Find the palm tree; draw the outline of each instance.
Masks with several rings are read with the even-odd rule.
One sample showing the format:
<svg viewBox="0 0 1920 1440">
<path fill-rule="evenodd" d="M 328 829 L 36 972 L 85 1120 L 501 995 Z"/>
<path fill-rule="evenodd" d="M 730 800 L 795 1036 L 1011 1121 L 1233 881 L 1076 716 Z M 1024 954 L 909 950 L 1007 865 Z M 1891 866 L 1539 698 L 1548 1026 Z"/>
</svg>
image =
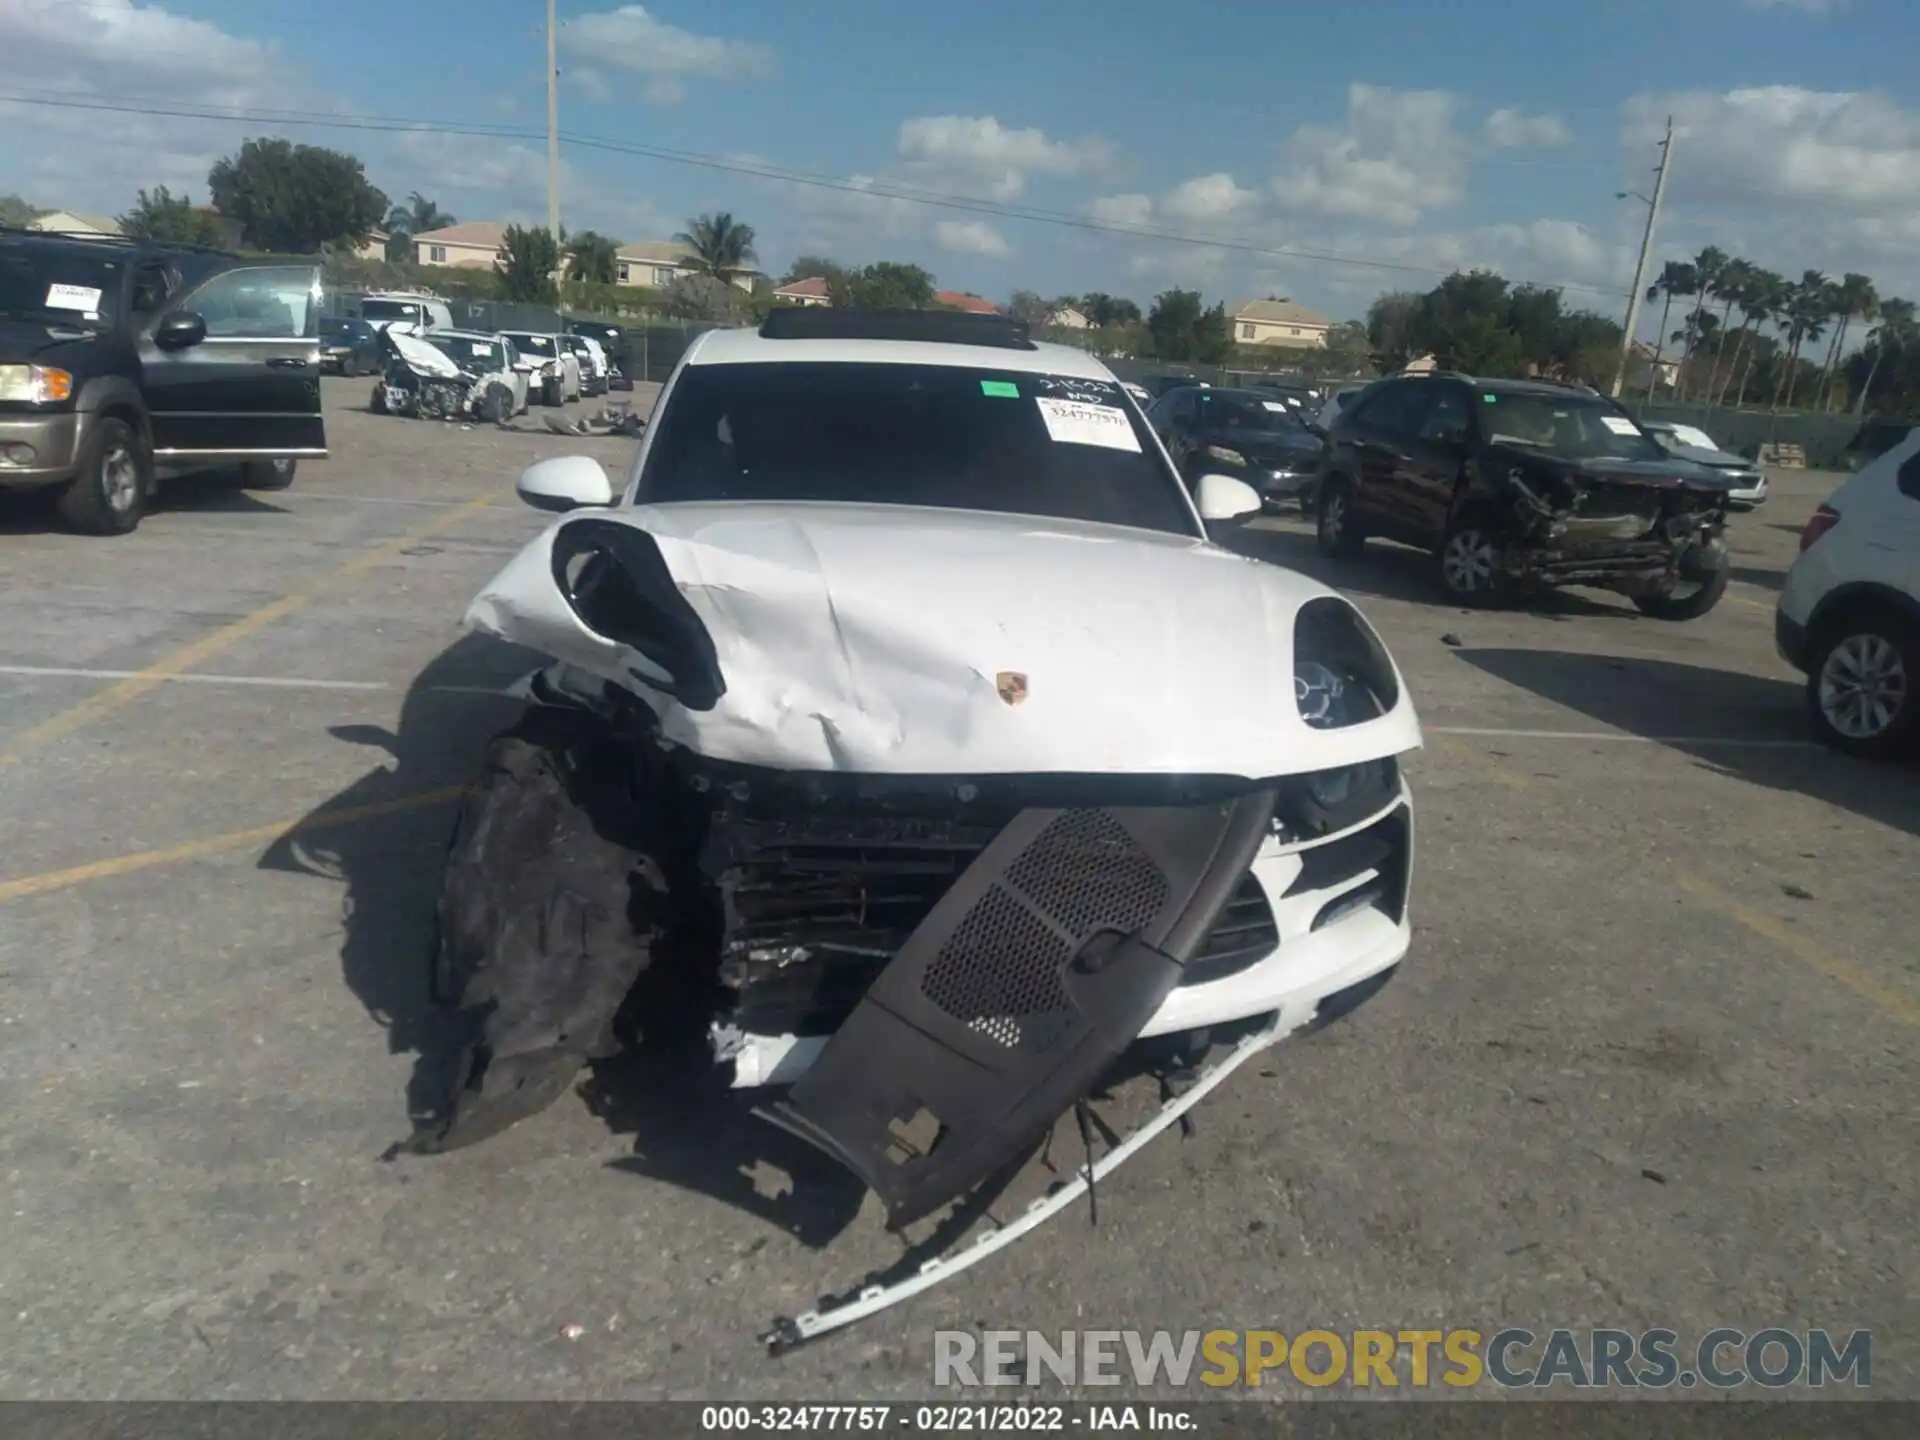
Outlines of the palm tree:
<svg viewBox="0 0 1920 1440">
<path fill-rule="evenodd" d="M 702 272 L 722 281 L 730 281 L 736 275 L 749 269 L 756 258 L 754 250 L 755 233 L 752 227 L 737 221 L 727 212 L 710 215 L 702 215 L 689 222 L 689 228 L 672 238 L 692 250 Z"/>
<path fill-rule="evenodd" d="M 1789 283 L 1776 273 L 1755 267 L 1742 302 L 1745 364 L 1741 366 L 1741 345 L 1737 342 L 1734 365 L 1740 376 L 1733 403 L 1736 408 L 1744 403 L 1746 391 L 1754 370 L 1760 324 L 1778 323 L 1790 295 Z"/>
<path fill-rule="evenodd" d="M 616 281 L 618 241 L 591 230 L 584 230 L 566 237 L 567 279 L 572 282 L 611 285 Z"/>
<path fill-rule="evenodd" d="M 1835 315 L 1838 321 L 1825 365 L 1819 401 L 1820 409 L 1830 409 L 1838 362 L 1844 350 L 1847 332 L 1854 317 L 1869 322 L 1878 310 L 1878 295 L 1872 280 L 1863 274 L 1848 271 L 1834 290 Z"/>
<path fill-rule="evenodd" d="M 1757 268 L 1751 262 L 1738 258 L 1730 258 L 1721 268 L 1711 287 L 1711 297 L 1722 304 L 1719 329 L 1712 365 L 1708 372 L 1707 397 L 1711 405 L 1725 386 L 1726 374 L 1722 367 L 1729 334 L 1733 332 L 1732 315 L 1749 287 Z"/>
<path fill-rule="evenodd" d="M 1775 396 L 1774 406 L 1791 405 L 1792 395 L 1797 383 L 1800 354 L 1803 344 L 1821 337 L 1833 312 L 1832 283 L 1821 271 L 1807 270 L 1793 289 L 1786 311 L 1788 347 L 1782 377 Z"/>
<path fill-rule="evenodd" d="M 452 214 L 442 210 L 436 203 L 416 191 L 409 194 L 406 205 L 393 207 L 387 216 L 386 227 L 389 233 L 387 252 L 389 261 L 411 258 L 413 237 L 423 233 L 452 226 L 458 222 Z"/>
<path fill-rule="evenodd" d="M 1688 297 L 1698 293 L 1698 279 L 1694 267 L 1684 262 L 1669 261 L 1664 264 L 1660 275 L 1645 295 L 1649 304 L 1659 299 L 1662 303 L 1662 312 L 1656 338 L 1656 344 L 1650 367 L 1649 393 L 1654 389 L 1659 374 L 1663 348 L 1667 340 L 1667 327 L 1673 300 L 1677 297 Z"/>
<path fill-rule="evenodd" d="M 1910 348 L 1920 336 L 1920 326 L 1916 326 L 1916 303 L 1911 300 L 1889 296 L 1878 304 L 1879 325 L 1867 335 L 1869 343 L 1873 348 L 1873 357 L 1865 380 L 1855 401 L 1854 414 L 1856 418 L 1862 417 L 1877 373 L 1889 350 Z"/>
</svg>

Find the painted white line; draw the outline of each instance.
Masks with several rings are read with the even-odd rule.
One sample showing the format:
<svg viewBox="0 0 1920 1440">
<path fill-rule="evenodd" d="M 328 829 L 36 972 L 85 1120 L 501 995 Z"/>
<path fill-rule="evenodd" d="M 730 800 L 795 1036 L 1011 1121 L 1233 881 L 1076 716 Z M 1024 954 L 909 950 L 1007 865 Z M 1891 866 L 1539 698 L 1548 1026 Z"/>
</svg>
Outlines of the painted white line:
<svg viewBox="0 0 1920 1440">
<path fill-rule="evenodd" d="M 1422 726 L 1427 733 L 1475 738 L 1559 740 L 1653 744 L 1681 747 L 1691 745 L 1730 748 L 1779 749 L 1822 749 L 1818 743 L 1810 740 L 1796 740 L 1701 736 L 1646 736 L 1614 731 L 1569 731 L 1524 729 L 1433 726 Z"/>
<path fill-rule="evenodd" d="M 393 688 L 382 682 L 335 680 L 300 677 L 277 677 L 221 674 L 179 673 L 152 677 L 165 682 L 249 686 L 269 688 L 362 691 L 379 691 Z M 66 678 L 96 680 L 124 680 L 143 675 L 142 671 L 104 669 L 0 665 L 0 675 L 42 678 Z"/>
</svg>

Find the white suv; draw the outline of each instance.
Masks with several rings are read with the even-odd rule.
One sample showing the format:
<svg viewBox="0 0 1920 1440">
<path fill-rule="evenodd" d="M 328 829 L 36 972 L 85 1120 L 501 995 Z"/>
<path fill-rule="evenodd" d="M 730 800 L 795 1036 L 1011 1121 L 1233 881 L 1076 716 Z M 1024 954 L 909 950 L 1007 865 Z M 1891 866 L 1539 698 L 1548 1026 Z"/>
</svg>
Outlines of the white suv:
<svg viewBox="0 0 1920 1440">
<path fill-rule="evenodd" d="M 1916 686 L 1920 684 L 1920 428 L 1907 438 L 1842 485 L 1812 514 L 1800 539 L 1801 552 L 1784 584 L 1776 612 L 1776 645 L 1783 658 L 1807 675 L 1807 702 L 1820 738 L 1847 753 L 1880 759 L 1909 747 L 1916 735 Z"/>
</svg>

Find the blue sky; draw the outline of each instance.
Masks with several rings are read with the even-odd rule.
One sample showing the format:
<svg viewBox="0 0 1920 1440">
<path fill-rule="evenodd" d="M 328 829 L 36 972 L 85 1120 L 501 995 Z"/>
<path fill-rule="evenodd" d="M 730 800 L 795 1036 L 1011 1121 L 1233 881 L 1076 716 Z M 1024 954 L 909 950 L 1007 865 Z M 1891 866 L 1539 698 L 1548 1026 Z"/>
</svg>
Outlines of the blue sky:
<svg viewBox="0 0 1920 1440">
<path fill-rule="evenodd" d="M 562 131 L 708 156 L 756 174 L 568 145 L 563 217 L 634 241 L 665 238 L 691 214 L 724 208 L 756 225 L 763 265 L 778 272 L 803 248 L 853 263 L 888 257 L 922 262 L 945 284 L 1001 298 L 1017 287 L 1053 294 L 1105 289 L 1146 301 L 1171 284 L 1197 285 L 1213 297 L 1283 294 L 1342 318 L 1388 288 L 1426 288 L 1453 266 L 1476 264 L 1566 287 L 1575 302 L 1618 311 L 1646 210 L 1615 191 L 1650 188 L 1660 121 L 1675 113 L 1681 134 L 1657 259 L 1716 243 L 1784 271 L 1864 269 L 1888 292 L 1920 289 L 1920 95 L 1911 78 L 1920 11 L 1910 0 L 1360 0 L 1288 4 L 977 0 L 966 5 L 738 0 L 728 6 L 562 0 Z M 0 98 L 0 172 L 0 186 L 42 204 L 114 212 L 155 182 L 203 194 L 207 164 L 251 133 L 278 133 L 354 151 L 392 196 L 420 189 L 464 219 L 527 219 L 545 214 L 544 7 L 539 0 L 0 0 Z M 55 93 L 73 102 L 221 107 L 253 120 L 124 115 L 40 103 Z M 264 122 L 267 112 L 297 112 L 366 125 L 405 117 L 443 128 L 412 132 Z M 793 184 L 768 171 L 850 180 L 855 191 Z M 968 200 L 990 213 L 912 203 L 907 192 Z M 527 138 L 444 133 L 474 126 L 528 129 Z M 1090 222 L 1092 229 L 1019 217 L 1019 208 Z"/>
</svg>

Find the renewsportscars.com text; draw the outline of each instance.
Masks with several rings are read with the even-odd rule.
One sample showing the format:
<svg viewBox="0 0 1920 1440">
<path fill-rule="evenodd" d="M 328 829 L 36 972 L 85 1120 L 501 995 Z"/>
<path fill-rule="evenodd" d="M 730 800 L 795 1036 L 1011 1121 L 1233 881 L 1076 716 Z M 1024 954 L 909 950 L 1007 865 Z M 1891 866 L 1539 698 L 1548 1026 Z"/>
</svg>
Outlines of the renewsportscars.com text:
<svg viewBox="0 0 1920 1440">
<path fill-rule="evenodd" d="M 1774 1327 L 1750 1332 L 1733 1328 L 1714 1328 L 1688 1344 L 1674 1330 L 1575 1329 L 1427 1330 L 1183 1331 L 936 1331 L 932 1382 L 937 1387 L 1098 1385 L 1245 1387 L 1290 1380 L 1316 1387 L 1392 1388 L 1469 1387 L 1606 1389 L 1846 1387 L 1864 1389 L 1871 1385 L 1872 1333 L 1856 1329 L 1839 1338 L 1823 1328 L 1800 1331 Z"/>
</svg>

